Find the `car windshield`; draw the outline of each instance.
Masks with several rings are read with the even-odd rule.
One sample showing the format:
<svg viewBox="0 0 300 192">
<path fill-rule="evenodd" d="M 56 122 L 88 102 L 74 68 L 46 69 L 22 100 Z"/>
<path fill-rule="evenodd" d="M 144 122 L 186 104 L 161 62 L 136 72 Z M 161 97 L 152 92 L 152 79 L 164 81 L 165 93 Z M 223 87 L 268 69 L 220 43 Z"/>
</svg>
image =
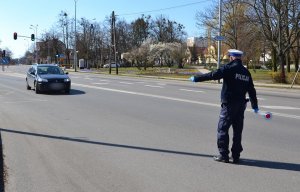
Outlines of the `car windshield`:
<svg viewBox="0 0 300 192">
<path fill-rule="evenodd" d="M 64 74 L 64 73 L 61 68 L 60 68 L 56 66 L 40 66 L 37 68 L 37 72 L 39 75 L 46 74 L 60 74 L 60 75 Z"/>
</svg>

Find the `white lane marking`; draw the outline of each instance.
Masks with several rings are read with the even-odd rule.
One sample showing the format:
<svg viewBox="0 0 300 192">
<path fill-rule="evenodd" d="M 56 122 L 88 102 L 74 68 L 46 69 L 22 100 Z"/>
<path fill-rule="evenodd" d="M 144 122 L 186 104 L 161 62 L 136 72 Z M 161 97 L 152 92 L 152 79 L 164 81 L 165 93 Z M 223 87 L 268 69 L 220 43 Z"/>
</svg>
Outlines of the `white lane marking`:
<svg viewBox="0 0 300 192">
<path fill-rule="evenodd" d="M 89 80 L 92 80 L 92 78 L 87 77 L 83 79 Z"/>
<path fill-rule="evenodd" d="M 300 110 L 300 108 L 293 107 L 287 106 L 261 106 L 262 108 L 275 109 L 282 109 L 285 110 L 283 109 L 290 110 Z"/>
<path fill-rule="evenodd" d="M 143 85 L 147 87 L 158 88 L 164 88 L 162 86 L 150 85 Z"/>
<path fill-rule="evenodd" d="M 216 107 L 220 107 L 220 104 L 216 104 L 212 103 L 203 102 L 191 100 L 177 98 L 165 96 L 151 94 L 128 91 L 116 89 L 107 88 L 103 87 L 99 87 L 88 85 L 73 83 L 72 85 L 89 88 L 107 91 L 122 93 L 136 95 L 149 97 L 162 99 L 174 101 L 178 101 L 188 103 L 202 105 Z M 300 116 L 286 114 L 280 113 L 273 113 L 273 115 L 278 116 L 296 119 L 299 119 L 300 121 Z M 252 110 L 253 109 L 248 109 L 245 111 L 253 113 Z"/>
<path fill-rule="evenodd" d="M 257 100 L 261 100 L 262 101 L 267 100 L 263 98 L 257 98 Z"/>
<path fill-rule="evenodd" d="M 10 95 L 14 93 L 14 91 L 0 91 L 0 96 L 5 96 Z"/>
<path fill-rule="evenodd" d="M 167 84 L 163 83 L 157 83 L 157 85 L 165 86 Z"/>
<path fill-rule="evenodd" d="M 93 83 L 91 84 L 100 85 L 105 85 L 109 83 Z M 74 84 L 73 82 L 72 84 Z"/>
<path fill-rule="evenodd" d="M 184 89 L 180 89 L 181 91 L 194 92 L 199 93 L 203 93 L 205 91 L 194 90 Z"/>
<path fill-rule="evenodd" d="M 125 84 L 130 85 L 134 83 L 126 82 L 118 82 L 121 84 Z"/>
<path fill-rule="evenodd" d="M 26 77 L 26 74 L 14 73 L 3 73 L 3 75 L 11 76 L 15 77 L 19 77 L 24 78 Z"/>
<path fill-rule="evenodd" d="M 71 84 L 73 85 L 83 87 L 91 88 L 108 91 L 123 93 L 135 95 L 145 96 L 150 97 L 164 99 L 176 101 L 186 102 L 188 103 L 199 104 L 203 105 L 214 106 L 219 107 L 220 105 L 221 104 L 216 104 L 204 102 L 195 101 L 184 99 L 177 98 L 164 96 L 156 95 L 152 94 L 142 93 L 130 91 L 128 91 L 116 89 L 107 88 L 103 87 L 99 87 L 88 85 L 81 84 L 75 83 Z"/>
<path fill-rule="evenodd" d="M 40 101 L 41 102 L 46 102 L 49 100 L 36 99 L 34 100 L 28 100 L 14 101 L 4 101 L 3 103 L 7 104 L 22 103 L 38 102 Z"/>
</svg>

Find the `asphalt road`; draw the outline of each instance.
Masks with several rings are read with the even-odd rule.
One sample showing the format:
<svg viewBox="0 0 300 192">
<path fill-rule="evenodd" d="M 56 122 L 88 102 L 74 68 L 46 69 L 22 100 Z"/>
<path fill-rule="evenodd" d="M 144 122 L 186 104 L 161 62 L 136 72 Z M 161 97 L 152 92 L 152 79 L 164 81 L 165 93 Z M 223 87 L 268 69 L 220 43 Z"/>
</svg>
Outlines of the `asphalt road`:
<svg viewBox="0 0 300 192">
<path fill-rule="evenodd" d="M 196 84 L 185 81 L 176 81 L 82 73 L 71 73 L 72 87 L 70 95 L 60 94 L 37 94 L 33 91 L 26 90 L 25 81 L 25 66 L 8 68 L 0 73 L 0 96 L 1 102 L 0 115 L 2 144 L 7 176 L 5 186 L 7 192 L 51 192 L 55 191 L 74 192 L 114 191 L 127 192 L 205 192 L 228 191 L 234 192 L 273 191 L 280 192 L 284 191 L 295 192 L 300 190 L 300 155 L 299 151 L 300 141 L 300 90 L 257 88 L 260 110 L 273 112 L 273 119 L 269 122 L 252 112 L 249 104 L 245 116 L 245 126 L 244 124 L 242 163 L 238 165 L 214 162 L 211 157 L 217 153 L 216 140 L 216 130 L 220 106 L 220 85 L 201 83 Z"/>
</svg>

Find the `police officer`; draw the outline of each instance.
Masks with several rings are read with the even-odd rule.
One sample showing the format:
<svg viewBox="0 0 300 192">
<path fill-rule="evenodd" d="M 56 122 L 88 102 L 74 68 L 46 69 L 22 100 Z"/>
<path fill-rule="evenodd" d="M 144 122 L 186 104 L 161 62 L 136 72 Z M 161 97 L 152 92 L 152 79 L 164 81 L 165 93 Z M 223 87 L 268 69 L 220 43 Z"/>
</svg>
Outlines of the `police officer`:
<svg viewBox="0 0 300 192">
<path fill-rule="evenodd" d="M 258 105 L 257 101 L 256 92 L 250 72 L 243 66 L 241 59 L 243 52 L 239 50 L 233 49 L 229 49 L 228 54 L 230 58 L 230 62 L 217 70 L 209 73 L 200 75 L 193 76 L 189 79 L 194 82 L 200 82 L 208 80 L 218 80 L 223 78 L 223 84 L 221 94 L 221 109 L 218 126 L 217 135 L 217 144 L 220 155 L 214 156 L 214 160 L 216 161 L 228 163 L 229 161 L 229 136 L 228 132 L 231 125 L 233 129 L 233 141 L 231 151 L 232 155 L 233 163 L 239 163 L 240 158 L 240 154 L 243 150 L 241 142 L 242 138 L 243 125 L 244 119 L 244 112 L 246 108 L 247 99 L 246 98 L 246 93 L 248 93 L 253 111 L 256 113 L 258 112 Z"/>
</svg>

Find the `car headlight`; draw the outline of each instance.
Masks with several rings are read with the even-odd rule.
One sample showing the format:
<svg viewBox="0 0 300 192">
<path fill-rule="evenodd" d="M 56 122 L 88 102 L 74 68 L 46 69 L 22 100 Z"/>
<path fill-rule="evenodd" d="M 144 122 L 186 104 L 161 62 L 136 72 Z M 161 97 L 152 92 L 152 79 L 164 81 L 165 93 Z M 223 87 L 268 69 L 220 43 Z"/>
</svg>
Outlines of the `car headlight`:
<svg viewBox="0 0 300 192">
<path fill-rule="evenodd" d="M 40 77 L 36 80 L 39 82 L 48 82 L 48 80 L 46 79 L 40 78 Z"/>
<path fill-rule="evenodd" d="M 70 79 L 68 78 L 63 80 L 65 81 L 63 82 L 70 82 Z"/>
</svg>

